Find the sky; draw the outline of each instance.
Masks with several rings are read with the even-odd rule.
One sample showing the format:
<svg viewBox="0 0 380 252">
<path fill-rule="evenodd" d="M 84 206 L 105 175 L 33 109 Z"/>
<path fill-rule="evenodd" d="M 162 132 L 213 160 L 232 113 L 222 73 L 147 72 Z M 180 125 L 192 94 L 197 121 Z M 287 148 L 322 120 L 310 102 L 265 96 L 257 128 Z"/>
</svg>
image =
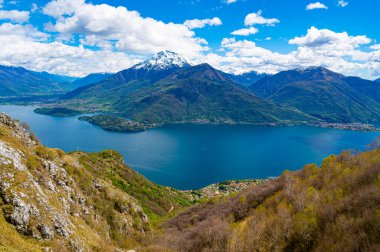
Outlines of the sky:
<svg viewBox="0 0 380 252">
<path fill-rule="evenodd" d="M 376 0 L 183 0 L 25 0 L 0 0 L 0 64 L 21 66 L 33 70 L 80 77 L 95 72 L 115 72 L 128 68 L 162 50 L 169 50 L 179 53 L 193 64 L 208 63 L 221 70 L 237 74 L 250 71 L 272 73 L 300 67 L 322 66 L 347 75 L 353 75 L 369 79 L 380 78 L 380 1 Z"/>
</svg>

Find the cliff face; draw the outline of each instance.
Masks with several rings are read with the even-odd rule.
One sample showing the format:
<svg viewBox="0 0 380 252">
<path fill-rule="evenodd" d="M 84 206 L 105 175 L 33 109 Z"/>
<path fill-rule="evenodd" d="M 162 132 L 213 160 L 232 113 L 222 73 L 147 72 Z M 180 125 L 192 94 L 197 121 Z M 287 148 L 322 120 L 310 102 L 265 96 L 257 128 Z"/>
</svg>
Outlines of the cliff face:
<svg viewBox="0 0 380 252">
<path fill-rule="evenodd" d="M 111 151 L 91 154 L 80 152 L 67 154 L 60 150 L 47 148 L 38 143 L 33 136 L 21 123 L 11 120 L 6 114 L 0 114 L 0 228 L 0 250 L 4 249 L 25 251 L 33 249 L 38 250 L 44 247 L 61 251 L 71 250 L 76 251 L 114 251 L 116 247 L 125 248 L 132 248 L 141 240 L 150 229 L 149 216 L 163 216 L 172 206 L 176 208 L 187 204 L 187 199 L 179 193 L 171 189 L 160 187 L 150 182 L 123 164 L 122 158 L 118 153 Z M 138 192 L 137 188 L 149 188 L 160 193 L 151 195 L 149 206 Z M 133 192 L 133 196 L 127 193 L 128 189 Z"/>
</svg>

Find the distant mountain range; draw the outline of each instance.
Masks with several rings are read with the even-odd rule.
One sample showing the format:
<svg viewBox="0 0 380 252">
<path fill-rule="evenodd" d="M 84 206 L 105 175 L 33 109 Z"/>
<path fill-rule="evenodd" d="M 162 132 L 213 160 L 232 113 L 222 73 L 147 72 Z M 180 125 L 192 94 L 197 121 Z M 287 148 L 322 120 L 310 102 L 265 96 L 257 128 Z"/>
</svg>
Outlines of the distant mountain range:
<svg viewBox="0 0 380 252">
<path fill-rule="evenodd" d="M 365 80 L 355 77 L 346 77 L 342 75 L 321 67 L 309 67 L 280 72 L 276 75 L 265 77 L 249 87 L 250 90 L 261 97 L 272 101 L 278 104 L 282 104 L 296 108 L 312 116 L 328 122 L 340 122 L 344 123 L 355 122 L 371 122 L 380 120 L 380 84 L 372 81 Z"/>
<path fill-rule="evenodd" d="M 113 75 L 112 73 L 93 73 L 81 78 L 77 79 L 72 82 L 72 86 L 74 86 L 77 88 L 91 84 L 99 82 Z"/>
<path fill-rule="evenodd" d="M 45 72 L 37 72 L 31 71 L 21 67 L 5 66 L 0 66 L 0 97 L 9 97 L 32 96 L 60 94 L 65 93 L 71 89 L 70 83 L 65 81 L 69 79 L 62 76 L 49 74 Z"/>
<path fill-rule="evenodd" d="M 281 72 L 274 75 L 260 74 L 254 71 L 239 75 L 230 74 L 216 69 L 207 64 L 191 65 L 181 56 L 173 52 L 163 51 L 147 60 L 115 74 L 104 73 L 92 74 L 69 83 L 59 81 L 46 74 L 36 73 L 22 68 L 2 67 L 0 73 L 0 90 L 2 95 L 45 94 L 67 93 L 63 94 L 57 103 L 47 105 L 36 112 L 62 116 L 66 110 L 71 114 L 89 112 L 109 113 L 149 125 L 155 125 L 175 123 L 231 123 L 270 124 L 274 125 L 295 123 L 299 124 L 332 123 L 368 123 L 380 121 L 380 83 L 355 77 L 347 77 L 321 67 L 300 68 Z"/>
<path fill-rule="evenodd" d="M 82 87 L 66 94 L 58 105 L 82 111 L 98 111 L 109 112 L 141 122 L 148 124 L 163 124 L 185 122 L 229 123 L 280 124 L 293 121 L 302 122 L 315 119 L 293 108 L 284 107 L 258 97 L 247 89 L 233 80 L 236 75 L 231 75 L 215 69 L 207 64 L 192 66 L 181 56 L 172 52 L 166 51 L 156 54 L 152 58 L 113 75 L 99 82 Z M 247 84 L 249 74 L 241 78 Z M 38 112 L 49 113 L 46 109 Z"/>
<path fill-rule="evenodd" d="M 378 79 L 376 79 L 375 82 L 380 82 L 380 78 Z"/>
<path fill-rule="evenodd" d="M 71 83 L 75 81 L 81 79 L 77 77 L 75 77 L 63 75 L 52 74 L 45 71 L 43 72 L 35 72 L 38 74 L 42 77 L 46 78 L 59 83 Z"/>
<path fill-rule="evenodd" d="M 255 71 L 251 71 L 238 75 L 232 74 L 228 74 L 228 77 L 232 80 L 242 85 L 243 86 L 248 87 L 261 79 L 271 75 L 264 73 L 259 73 Z"/>
</svg>

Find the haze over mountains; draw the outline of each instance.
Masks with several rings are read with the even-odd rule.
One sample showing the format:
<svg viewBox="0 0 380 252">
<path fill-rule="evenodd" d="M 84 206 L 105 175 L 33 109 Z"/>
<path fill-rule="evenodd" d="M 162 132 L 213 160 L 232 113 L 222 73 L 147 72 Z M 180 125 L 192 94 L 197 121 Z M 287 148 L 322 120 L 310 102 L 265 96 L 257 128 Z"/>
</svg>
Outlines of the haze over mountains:
<svg viewBox="0 0 380 252">
<path fill-rule="evenodd" d="M 74 87 L 69 83 L 76 78 L 51 74 L 44 72 L 37 72 L 31 71 L 21 67 L 5 66 L 0 66 L 0 97 L 30 96 L 61 94 L 68 91 Z"/>
<path fill-rule="evenodd" d="M 80 78 L 72 82 L 72 85 L 78 88 L 84 86 L 101 81 L 113 75 L 112 73 L 93 73 L 81 78 Z"/>
</svg>

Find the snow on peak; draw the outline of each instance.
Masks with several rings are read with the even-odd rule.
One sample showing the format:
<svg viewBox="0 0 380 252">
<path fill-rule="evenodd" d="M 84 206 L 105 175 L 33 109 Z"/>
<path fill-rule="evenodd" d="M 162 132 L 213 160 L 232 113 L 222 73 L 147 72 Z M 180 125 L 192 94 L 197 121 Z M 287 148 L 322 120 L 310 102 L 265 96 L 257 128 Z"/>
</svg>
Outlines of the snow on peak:
<svg viewBox="0 0 380 252">
<path fill-rule="evenodd" d="M 133 68 L 137 69 L 156 70 L 163 70 L 168 69 L 174 67 L 185 67 L 189 66 L 189 64 L 186 60 L 185 58 L 178 54 L 177 53 L 166 50 L 167 51 L 162 51 L 157 53 L 151 58 L 134 66 Z"/>
</svg>

